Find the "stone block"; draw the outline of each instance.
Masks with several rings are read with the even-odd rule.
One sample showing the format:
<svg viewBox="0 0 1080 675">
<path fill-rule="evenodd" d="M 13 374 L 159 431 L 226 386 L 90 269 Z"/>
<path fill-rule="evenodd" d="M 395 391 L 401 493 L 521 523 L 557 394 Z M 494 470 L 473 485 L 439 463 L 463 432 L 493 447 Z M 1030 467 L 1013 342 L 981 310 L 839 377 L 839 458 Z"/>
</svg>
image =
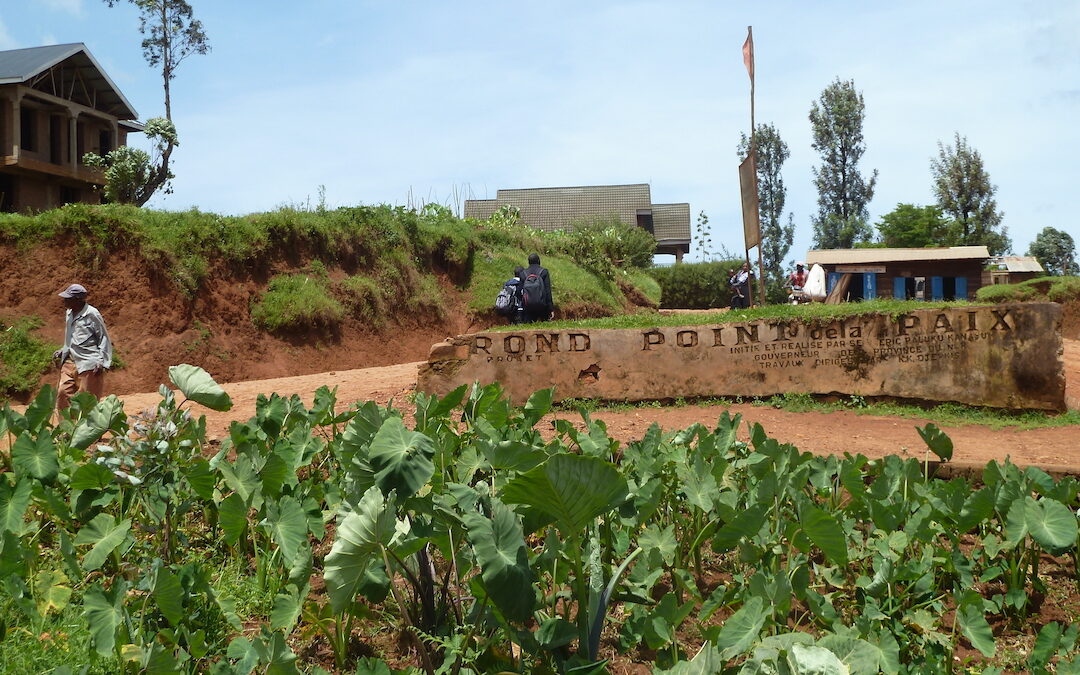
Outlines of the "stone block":
<svg viewBox="0 0 1080 675">
<path fill-rule="evenodd" d="M 873 313 L 828 321 L 794 318 L 691 326 L 636 329 L 544 329 L 543 323 L 510 332 L 488 332 L 458 336 L 432 350 L 429 361 L 419 369 L 418 390 L 442 395 L 462 384 L 500 382 L 515 403 L 522 403 L 535 390 L 555 386 L 555 398 L 596 398 L 627 401 L 710 396 L 765 396 L 788 393 L 837 394 L 943 401 L 1002 408 L 1060 410 L 1065 409 L 1060 306 L 1053 303 L 1022 303 L 987 306 L 959 306 L 895 314 Z"/>
</svg>

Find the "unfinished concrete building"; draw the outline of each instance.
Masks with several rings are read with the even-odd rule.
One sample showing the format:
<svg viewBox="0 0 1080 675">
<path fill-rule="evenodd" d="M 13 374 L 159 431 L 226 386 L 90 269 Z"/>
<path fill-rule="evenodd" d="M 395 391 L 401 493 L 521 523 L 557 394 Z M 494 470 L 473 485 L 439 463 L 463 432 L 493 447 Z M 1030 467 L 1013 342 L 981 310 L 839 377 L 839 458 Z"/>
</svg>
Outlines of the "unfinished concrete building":
<svg viewBox="0 0 1080 675">
<path fill-rule="evenodd" d="M 90 151 L 101 156 L 126 143 L 128 133 L 142 131 L 136 111 L 82 43 L 0 51 L 0 211 L 40 211 L 75 202 L 98 203 L 105 176 L 101 170 L 83 165 L 83 156 Z"/>
</svg>

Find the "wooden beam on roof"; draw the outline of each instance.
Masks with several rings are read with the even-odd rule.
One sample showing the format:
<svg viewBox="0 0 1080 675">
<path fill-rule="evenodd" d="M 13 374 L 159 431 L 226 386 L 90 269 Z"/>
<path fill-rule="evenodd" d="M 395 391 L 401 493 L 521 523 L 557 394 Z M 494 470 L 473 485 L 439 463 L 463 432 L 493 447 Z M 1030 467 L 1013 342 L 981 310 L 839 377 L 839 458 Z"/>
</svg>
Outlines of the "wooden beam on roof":
<svg viewBox="0 0 1080 675">
<path fill-rule="evenodd" d="M 83 114 L 96 117 L 110 122 L 120 117 L 108 113 L 79 103 L 72 100 L 66 99 L 49 94 L 45 92 L 27 87 L 24 85 L 19 85 L 17 90 L 21 96 L 36 98 L 42 101 L 66 107 L 74 113 Z"/>
</svg>

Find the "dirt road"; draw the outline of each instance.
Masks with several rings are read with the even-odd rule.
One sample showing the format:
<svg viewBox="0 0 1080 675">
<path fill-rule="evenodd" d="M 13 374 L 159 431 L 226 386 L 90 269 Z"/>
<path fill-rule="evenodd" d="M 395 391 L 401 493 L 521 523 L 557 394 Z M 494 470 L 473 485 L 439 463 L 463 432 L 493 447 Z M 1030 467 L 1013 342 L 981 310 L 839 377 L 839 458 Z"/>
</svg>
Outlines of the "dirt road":
<svg viewBox="0 0 1080 675">
<path fill-rule="evenodd" d="M 894 453 L 923 457 L 926 449 L 914 426 L 926 424 L 927 420 L 865 415 L 850 411 L 799 413 L 741 403 L 726 409 L 742 414 L 745 423 L 760 423 L 773 438 L 816 453 L 861 453 L 873 457 Z M 372 400 L 384 405 L 391 401 L 410 416 L 413 409 L 406 396 L 414 390 L 418 362 L 389 366 L 301 376 L 223 384 L 235 403 L 228 413 L 200 410 L 207 415 L 208 433 L 213 437 L 225 437 L 230 421 L 244 420 L 253 415 L 257 396 L 262 393 L 297 394 L 310 406 L 315 389 L 323 385 L 338 387 L 338 399 L 343 408 L 355 401 Z M 943 427 L 955 443 L 954 462 L 980 464 L 1009 456 L 1015 463 L 1055 469 L 1080 466 L 1080 425 L 1022 431 L 1013 429 L 995 430 L 976 425 L 951 427 Z M 685 406 L 661 408 L 638 408 L 627 411 L 595 413 L 594 418 L 604 420 L 612 436 L 626 442 L 639 439 L 654 421 L 666 430 L 682 429 L 698 421 L 711 427 L 725 408 L 714 406 Z M 1069 407 L 1080 408 L 1080 341 L 1065 340 L 1065 358 Z M 156 393 L 123 395 L 129 413 L 153 406 L 159 397 Z M 577 414 L 560 413 L 563 418 L 578 420 Z"/>
</svg>

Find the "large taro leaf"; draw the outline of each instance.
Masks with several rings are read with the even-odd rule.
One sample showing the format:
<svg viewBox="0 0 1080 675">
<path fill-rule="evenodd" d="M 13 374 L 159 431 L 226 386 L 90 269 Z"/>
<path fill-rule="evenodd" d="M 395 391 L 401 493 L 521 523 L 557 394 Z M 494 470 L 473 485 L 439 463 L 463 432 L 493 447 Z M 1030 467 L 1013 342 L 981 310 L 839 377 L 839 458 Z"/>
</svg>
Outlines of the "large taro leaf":
<svg viewBox="0 0 1080 675">
<path fill-rule="evenodd" d="M 1053 499 L 1042 499 L 1037 501 L 1029 496 L 1024 499 L 1024 513 L 1028 530 L 1033 539 L 1050 555 L 1061 555 L 1073 549 L 1077 542 L 1078 530 L 1077 517 L 1067 506 Z"/>
<path fill-rule="evenodd" d="M 227 498 L 218 503 L 218 521 L 223 533 L 224 540 L 231 545 L 235 544 L 243 533 L 247 524 L 248 507 L 239 493 L 234 492 Z"/>
<path fill-rule="evenodd" d="M 929 422 L 925 427 L 916 427 L 916 429 L 930 450 L 942 461 L 948 462 L 952 458 L 953 452 L 953 444 L 950 438 L 935 425 Z"/>
<path fill-rule="evenodd" d="M 759 532 L 766 521 L 767 505 L 763 504 L 756 504 L 743 511 L 737 513 L 734 518 L 718 530 L 714 536 L 712 544 L 714 551 L 721 553 L 733 549 L 744 538 L 752 538 Z"/>
<path fill-rule="evenodd" d="M 792 672 L 808 675 L 849 675 L 849 673 L 877 673 L 876 663 L 874 669 L 866 671 L 857 671 L 849 669 L 834 653 L 823 647 L 817 646 L 806 646 L 799 644 L 794 644 L 788 654 L 788 663 Z"/>
<path fill-rule="evenodd" d="M 434 465 L 431 460 L 435 452 L 435 446 L 432 440 L 426 435 L 407 429 L 400 417 L 391 417 L 384 421 L 372 440 L 369 452 L 369 460 L 375 472 L 375 481 L 385 494 L 395 491 L 405 497 L 415 494 L 434 474 Z"/>
<path fill-rule="evenodd" d="M 532 587 L 533 575 L 530 568 L 522 529 L 516 514 L 498 500 L 493 500 L 493 513 L 490 519 L 475 511 L 466 512 L 463 519 L 481 571 L 481 577 L 488 595 L 503 614 L 510 620 L 523 622 L 532 615 L 534 595 Z"/>
<path fill-rule="evenodd" d="M 96 583 L 83 594 L 83 608 L 95 649 L 101 656 L 110 656 L 113 651 L 116 629 L 123 619 L 123 601 L 127 590 L 125 581 L 119 580 L 107 591 Z"/>
<path fill-rule="evenodd" d="M 80 530 L 74 540 L 74 545 L 92 545 L 82 562 L 83 569 L 88 572 L 95 570 L 103 564 L 108 557 L 124 540 L 128 534 L 132 521 L 127 519 L 117 522 L 111 514 L 101 513 Z"/>
<path fill-rule="evenodd" d="M 768 613 L 764 606 L 764 601 L 759 597 L 751 597 L 742 607 L 725 622 L 713 640 L 716 647 L 722 651 L 723 660 L 728 660 L 747 651 L 757 639 L 766 619 Z"/>
<path fill-rule="evenodd" d="M 396 518 L 391 502 L 384 498 L 377 486 L 373 486 L 363 496 L 356 511 L 349 513 L 338 525 L 334 545 L 325 560 L 324 571 L 326 588 L 334 611 L 339 614 L 352 602 L 365 575 L 369 562 L 380 553 L 382 547 L 390 545 L 394 538 L 396 527 Z"/>
<path fill-rule="evenodd" d="M 962 602 L 956 613 L 956 617 L 964 636 L 970 641 L 971 645 L 977 649 L 987 658 L 993 658 L 996 650 L 996 646 L 991 628 L 983 613 L 981 599 L 975 597 L 972 601 Z"/>
<path fill-rule="evenodd" d="M 34 432 L 39 432 L 46 423 L 50 420 L 55 409 L 56 397 L 56 390 L 48 385 L 43 388 L 27 408 L 24 414 L 26 426 L 19 430 L 27 429 Z"/>
<path fill-rule="evenodd" d="M 567 536 L 581 531 L 596 517 L 616 507 L 626 499 L 628 492 L 627 482 L 612 464 L 596 457 L 567 454 L 557 454 L 548 459 L 545 463 L 516 477 L 504 486 L 502 496 L 505 503 L 531 506 L 553 517 Z"/>
<path fill-rule="evenodd" d="M 524 422 L 529 427 L 533 426 L 551 409 L 554 393 L 554 388 L 549 388 L 534 392 L 529 398 L 524 407 Z"/>
<path fill-rule="evenodd" d="M 184 593 L 179 579 L 167 566 L 159 565 L 156 572 L 152 594 L 159 611 L 169 622 L 173 626 L 178 626 L 185 616 L 184 609 Z"/>
<path fill-rule="evenodd" d="M 817 642 L 818 647 L 824 647 L 833 653 L 853 673 L 876 673 L 880 670 L 881 650 L 870 642 L 853 637 L 828 633 Z"/>
<path fill-rule="evenodd" d="M 34 582 L 36 609 L 41 616 L 45 616 L 53 611 L 62 611 L 67 605 L 72 593 L 68 577 L 60 570 L 41 570 L 35 576 Z"/>
<path fill-rule="evenodd" d="M 31 501 L 32 486 L 30 480 L 17 481 L 14 486 L 9 485 L 5 477 L 0 476 L 0 534 L 9 531 L 17 534 L 22 531 L 23 517 Z"/>
<path fill-rule="evenodd" d="M 109 395 L 99 401 L 89 413 L 73 431 L 70 446 L 79 449 L 85 449 L 102 437 L 109 429 L 118 430 L 126 419 L 122 401 L 115 395 Z"/>
<path fill-rule="evenodd" d="M 17 476 L 28 475 L 45 482 L 51 482 L 58 474 L 59 466 L 57 453 L 51 437 L 48 433 L 41 433 L 35 440 L 29 431 L 25 431 L 17 439 L 11 450 L 11 460 Z"/>
<path fill-rule="evenodd" d="M 278 501 L 268 504 L 266 517 L 260 524 L 268 529 L 274 542 L 279 546 L 283 559 L 287 565 L 291 565 L 296 559 L 301 547 L 307 540 L 308 528 L 307 515 L 299 502 L 294 497 L 284 497 Z"/>
<path fill-rule="evenodd" d="M 228 395 L 212 378 L 207 372 L 200 367 L 188 364 L 182 364 L 169 367 L 169 378 L 181 391 L 187 399 L 191 400 L 203 405 L 212 410 L 222 412 L 230 410 L 233 403 Z"/>
<path fill-rule="evenodd" d="M 846 540 L 842 525 L 836 518 L 816 506 L 807 506 L 802 511 L 800 521 L 802 529 L 814 544 L 833 562 L 842 566 L 846 565 L 848 561 L 848 554 Z"/>
</svg>

